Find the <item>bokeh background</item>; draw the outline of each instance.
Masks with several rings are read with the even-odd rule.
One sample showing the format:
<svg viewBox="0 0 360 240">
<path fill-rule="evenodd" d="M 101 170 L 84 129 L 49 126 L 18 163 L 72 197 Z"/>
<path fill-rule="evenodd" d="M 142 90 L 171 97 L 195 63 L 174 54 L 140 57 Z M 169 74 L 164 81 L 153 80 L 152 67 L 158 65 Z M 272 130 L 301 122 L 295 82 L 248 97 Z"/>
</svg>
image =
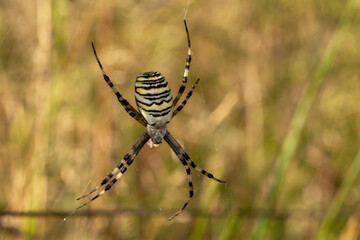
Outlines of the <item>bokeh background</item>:
<svg viewBox="0 0 360 240">
<path fill-rule="evenodd" d="M 166 1 L 162 0 L 136 1 L 127 0 L 91 1 L 80 0 L 64 1 L 37 0 L 33 1 L 0 1 L 0 239 L 293 239 L 359 239 L 360 163 L 359 147 L 360 129 L 359 95 L 360 91 L 360 31 L 359 0 L 282 1 L 192 0 L 189 5 L 187 0 Z M 79 211 L 73 211 L 80 204 L 75 199 L 95 186 L 113 169 L 141 134 L 143 127 L 127 115 L 103 79 L 91 49 L 91 42 L 95 43 L 104 68 L 124 97 L 134 104 L 134 82 L 138 73 L 157 69 L 167 77 L 174 95 L 181 83 L 187 50 L 183 20 L 185 8 L 192 43 L 193 57 L 188 87 L 200 76 L 201 81 L 185 109 L 167 126 L 196 163 L 229 183 L 220 184 L 193 171 L 195 195 L 184 213 L 169 223 L 167 219 L 182 206 L 189 194 L 184 167 L 165 143 L 152 150 L 146 145 L 124 176 L 109 192 Z"/>
</svg>

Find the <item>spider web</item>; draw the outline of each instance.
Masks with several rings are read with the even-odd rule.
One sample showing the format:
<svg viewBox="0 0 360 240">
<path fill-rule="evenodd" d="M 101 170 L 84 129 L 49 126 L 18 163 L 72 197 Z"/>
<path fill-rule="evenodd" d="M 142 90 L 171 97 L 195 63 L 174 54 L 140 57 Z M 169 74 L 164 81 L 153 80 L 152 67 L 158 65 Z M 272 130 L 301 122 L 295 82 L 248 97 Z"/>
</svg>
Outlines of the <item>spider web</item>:
<svg viewBox="0 0 360 240">
<path fill-rule="evenodd" d="M 68 215 L 61 220 L 60 220 L 58 224 L 46 234 L 46 239 L 56 239 L 60 238 L 58 234 L 61 230 L 62 232 L 66 226 L 66 224 L 70 222 L 72 219 L 72 218 L 77 211 L 76 206 Z M 4 37 L 0 40 L 0 44 L 4 41 L 13 28 L 15 24 L 15 22 L 8 30 L 5 34 Z M 184 10 L 184 19 L 186 19 L 186 17 L 190 4 L 191 0 L 187 0 L 187 4 Z M 91 180 L 89 180 L 88 184 L 85 186 L 81 194 L 87 191 L 87 189 L 91 182 Z M 122 121 L 121 128 L 123 128 L 124 122 L 125 121 Z M 163 208 L 159 208 L 161 212 L 162 209 Z"/>
<path fill-rule="evenodd" d="M 58 222 L 53 229 L 50 230 L 46 235 L 46 239 L 60 239 L 62 238 L 59 233 L 66 232 L 65 228 L 70 224 L 72 224 L 75 216 L 86 216 L 86 214 L 92 215 L 92 212 L 85 213 L 77 211 L 75 207 L 67 216 L 60 220 Z M 150 209 L 142 208 L 144 209 L 132 210 L 124 210 L 135 216 L 138 215 L 145 215 L 149 216 L 159 214 L 163 215 L 157 210 L 169 212 L 173 211 L 169 209 L 167 210 L 161 208 L 156 209 Z M 214 197 L 207 197 L 208 194 L 212 195 L 214 190 L 212 186 L 208 191 L 199 190 L 202 188 L 201 185 L 197 192 L 200 199 L 211 199 Z M 223 166 L 224 164 L 221 154 L 216 143 L 214 143 L 214 147 L 215 151 L 216 161 L 219 165 Z M 113 216 L 118 214 L 122 214 L 124 211 L 123 209 L 116 212 L 111 210 L 107 211 L 98 211 L 99 215 L 104 215 Z M 226 105 L 231 107 L 227 113 L 231 112 L 231 110 L 234 106 L 234 104 L 229 104 L 228 99 L 225 98 L 219 105 L 220 108 Z M 230 209 L 229 205 L 230 205 L 228 188 L 226 183 L 225 187 L 226 195 L 226 203 L 223 203 L 226 205 L 225 209 Z M 184 10 L 184 19 L 186 19 L 187 14 L 191 0 L 188 0 L 186 6 Z M 200 84 L 200 92 L 203 103 L 206 107 L 206 99 L 203 91 Z M 221 184 L 214 182 L 210 181 L 215 188 L 216 189 L 222 186 Z M 197 132 L 201 129 L 204 129 L 206 124 L 208 124 L 201 120 L 203 126 L 200 127 Z M 82 192 L 86 192 L 86 188 L 87 189 L 91 182 L 90 180 L 84 188 Z M 194 212 L 190 209 L 191 214 L 197 216 L 198 209 Z M 211 123 L 214 125 L 219 125 L 220 121 L 215 121 Z M 228 210 L 225 214 L 225 216 L 231 214 Z M 215 109 L 211 115 L 217 114 Z M 212 214 L 211 211 L 205 214 L 207 215 Z M 237 103 L 232 98 L 232 103 Z M 204 185 L 203 179 L 200 184 Z M 75 206 L 78 203 L 74 201 Z M 120 124 L 122 129 L 123 125 L 124 124 Z M 218 216 L 218 213 L 215 214 Z M 216 191 L 218 195 L 218 191 Z M 213 127 L 216 128 L 216 126 Z"/>
</svg>

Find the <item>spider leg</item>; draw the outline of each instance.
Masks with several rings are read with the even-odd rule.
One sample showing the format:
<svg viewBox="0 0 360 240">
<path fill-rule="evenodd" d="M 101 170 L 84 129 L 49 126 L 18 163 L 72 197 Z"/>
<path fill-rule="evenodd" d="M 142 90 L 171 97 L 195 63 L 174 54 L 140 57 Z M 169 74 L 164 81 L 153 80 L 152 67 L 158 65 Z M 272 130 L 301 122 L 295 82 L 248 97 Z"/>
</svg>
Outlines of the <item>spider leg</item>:
<svg viewBox="0 0 360 240">
<path fill-rule="evenodd" d="M 176 140 L 170 133 L 171 132 L 166 132 L 168 133 L 164 136 L 164 140 L 167 142 L 179 159 L 185 159 L 188 164 L 196 170 L 202 174 L 206 176 L 211 179 L 215 180 L 222 183 L 226 183 L 226 181 L 219 179 L 213 176 L 214 175 L 210 173 L 196 165 L 181 146 Z"/>
<path fill-rule="evenodd" d="M 81 208 L 88 204 L 94 200 L 102 195 L 112 187 L 121 177 L 132 163 L 139 152 L 145 144 L 150 138 L 146 130 L 144 132 L 135 143 L 133 146 L 124 157 L 118 165 L 106 178 L 102 180 L 101 184 L 96 187 L 88 193 L 76 199 L 79 200 L 88 196 L 107 183 L 108 183 L 103 190 L 102 190 L 88 201 L 81 205 L 77 207 L 77 209 Z M 111 180 L 110 182 L 108 181 Z"/>
<path fill-rule="evenodd" d="M 186 59 L 186 63 L 183 77 L 182 84 L 174 100 L 173 101 L 174 108 L 181 97 L 185 89 L 190 68 L 191 60 L 191 54 L 192 56 L 191 48 L 190 37 L 186 22 L 185 18 L 184 20 L 184 24 L 187 36 L 188 48 L 188 55 Z"/>
<path fill-rule="evenodd" d="M 179 105 L 173 113 L 172 116 L 173 117 L 183 109 L 183 108 L 186 104 L 190 97 L 191 97 L 194 90 L 200 80 L 200 78 L 198 78 L 196 82 L 193 84 L 192 88 L 188 93 L 186 97 L 182 103 L 183 104 Z"/>
<path fill-rule="evenodd" d="M 124 108 L 128 114 L 144 126 L 146 126 L 146 121 L 142 115 L 125 99 L 124 99 L 120 93 L 116 88 L 110 79 L 106 74 L 100 61 L 97 55 L 94 44 L 92 42 L 92 46 L 95 57 L 102 72 L 103 76 L 104 79 L 107 83 L 112 89 L 116 96 L 118 100 Z"/>
<path fill-rule="evenodd" d="M 120 162 L 116 168 L 110 173 L 109 173 L 107 177 L 103 179 L 101 183 L 93 189 L 86 194 L 76 199 L 77 200 L 79 200 L 86 197 L 90 195 L 104 185 L 110 180 L 120 171 L 130 158 L 130 157 L 134 155 L 133 147 L 124 157 Z"/>
<path fill-rule="evenodd" d="M 181 163 L 183 164 L 186 170 L 188 182 L 189 188 L 189 196 L 187 200 L 184 204 L 182 208 L 178 211 L 171 217 L 168 220 L 170 221 L 180 214 L 181 214 L 188 204 L 190 200 L 193 196 L 194 193 L 192 179 L 191 174 L 191 170 L 185 159 L 180 158 Z"/>
</svg>

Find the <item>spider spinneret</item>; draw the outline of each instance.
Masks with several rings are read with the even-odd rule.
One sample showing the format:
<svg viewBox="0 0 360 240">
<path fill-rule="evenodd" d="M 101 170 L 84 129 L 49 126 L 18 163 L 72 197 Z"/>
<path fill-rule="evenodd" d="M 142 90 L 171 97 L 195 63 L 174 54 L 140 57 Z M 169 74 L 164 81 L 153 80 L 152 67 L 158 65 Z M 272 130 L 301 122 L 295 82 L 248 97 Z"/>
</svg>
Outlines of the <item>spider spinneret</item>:
<svg viewBox="0 0 360 240">
<path fill-rule="evenodd" d="M 156 144 L 160 144 L 164 138 L 185 168 L 187 176 L 189 188 L 189 196 L 182 208 L 168 219 L 171 220 L 182 212 L 188 204 L 189 200 L 193 197 L 193 186 L 190 167 L 191 167 L 209 178 L 225 184 L 226 182 L 215 177 L 210 173 L 201 168 L 195 164 L 182 147 L 170 133 L 167 128 L 167 125 L 174 116 L 182 110 L 191 96 L 200 79 L 195 82 L 183 101 L 179 106 L 176 106 L 185 89 L 190 68 L 191 58 L 191 48 L 189 32 L 187 26 L 185 18 L 184 24 L 187 37 L 188 47 L 188 53 L 182 83 L 174 100 L 167 81 L 161 73 L 156 71 L 151 71 L 139 74 L 136 79 L 135 86 L 135 99 L 139 112 L 123 97 L 113 84 L 110 79 L 106 74 L 98 57 L 93 42 L 92 46 L 95 57 L 102 72 L 104 79 L 112 89 L 121 105 L 125 108 L 126 112 L 146 128 L 139 138 L 112 172 L 97 186 L 88 193 L 78 198 L 79 200 L 88 196 L 104 186 L 104 188 L 86 202 L 78 207 L 77 209 L 81 208 L 102 195 L 112 187 L 121 177 L 127 170 L 134 160 L 136 156 L 142 148 L 149 140 Z"/>
</svg>

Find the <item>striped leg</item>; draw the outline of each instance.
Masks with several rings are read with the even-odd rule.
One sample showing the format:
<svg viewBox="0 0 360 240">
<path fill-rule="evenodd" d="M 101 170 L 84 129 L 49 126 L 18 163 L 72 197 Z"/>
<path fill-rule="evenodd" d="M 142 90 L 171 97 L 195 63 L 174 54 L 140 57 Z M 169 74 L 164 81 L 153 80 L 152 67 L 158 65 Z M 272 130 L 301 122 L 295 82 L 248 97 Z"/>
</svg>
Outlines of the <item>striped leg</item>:
<svg viewBox="0 0 360 240">
<path fill-rule="evenodd" d="M 199 77 L 196 82 L 193 84 L 192 88 L 188 93 L 186 97 L 180 106 L 179 105 L 173 113 L 172 116 L 173 117 L 182 110 L 184 106 L 185 106 L 187 102 L 192 95 L 192 94 L 200 79 Z"/>
<path fill-rule="evenodd" d="M 219 179 L 213 176 L 214 175 L 208 172 L 196 165 L 193 161 L 184 150 L 181 146 L 170 133 L 168 131 L 164 138 L 165 141 L 167 142 L 179 159 L 184 159 L 189 165 L 202 174 L 206 176 L 211 179 L 215 180 L 222 183 L 226 183 L 226 181 Z"/>
<path fill-rule="evenodd" d="M 113 84 L 110 79 L 106 74 L 98 57 L 96 52 L 94 44 L 92 42 L 92 46 L 94 54 L 101 70 L 103 75 L 104 79 L 107 83 L 112 89 L 116 96 L 118 100 L 125 109 L 127 113 L 141 124 L 144 126 L 146 126 L 146 121 L 142 115 L 125 99 L 124 99 L 120 93 Z"/>
<path fill-rule="evenodd" d="M 188 204 L 190 200 L 193 196 L 194 193 L 192 180 L 190 167 L 189 166 L 185 160 L 180 158 L 181 163 L 183 164 L 186 170 L 188 182 L 189 188 L 189 196 L 187 200 L 181 209 L 174 214 L 173 216 L 168 219 L 170 221 L 180 214 L 181 214 L 184 209 L 185 209 Z"/>
<path fill-rule="evenodd" d="M 182 84 L 174 100 L 173 101 L 174 108 L 181 97 L 185 89 L 190 68 L 191 60 L 191 48 L 189 32 L 187 26 L 185 18 L 184 20 L 184 24 L 187 36 L 188 46 L 188 55 L 186 59 L 186 64 L 183 77 Z"/>
<path fill-rule="evenodd" d="M 137 155 L 144 145 L 150 138 L 149 134 L 148 136 L 146 129 L 144 132 L 139 138 L 133 146 L 124 157 L 119 164 L 106 178 L 102 180 L 101 184 L 96 187 L 88 193 L 76 199 L 79 200 L 88 196 L 106 184 L 105 188 L 92 198 L 90 200 L 76 208 L 78 209 L 83 207 L 102 195 L 112 187 L 121 177 L 123 175 L 134 160 Z"/>
<path fill-rule="evenodd" d="M 185 208 L 188 204 L 188 203 L 193 196 L 193 189 L 192 178 L 191 178 L 189 165 L 204 175 L 212 179 L 222 183 L 227 183 L 224 181 L 216 178 L 211 174 L 197 166 L 190 158 L 188 155 L 181 146 L 169 132 L 168 131 L 164 138 L 174 152 L 178 157 L 183 165 L 185 166 L 187 174 L 189 186 L 189 197 L 187 201 L 185 203 L 182 208 L 171 217 L 170 216 L 169 221 L 171 220 L 180 214 Z"/>
</svg>

